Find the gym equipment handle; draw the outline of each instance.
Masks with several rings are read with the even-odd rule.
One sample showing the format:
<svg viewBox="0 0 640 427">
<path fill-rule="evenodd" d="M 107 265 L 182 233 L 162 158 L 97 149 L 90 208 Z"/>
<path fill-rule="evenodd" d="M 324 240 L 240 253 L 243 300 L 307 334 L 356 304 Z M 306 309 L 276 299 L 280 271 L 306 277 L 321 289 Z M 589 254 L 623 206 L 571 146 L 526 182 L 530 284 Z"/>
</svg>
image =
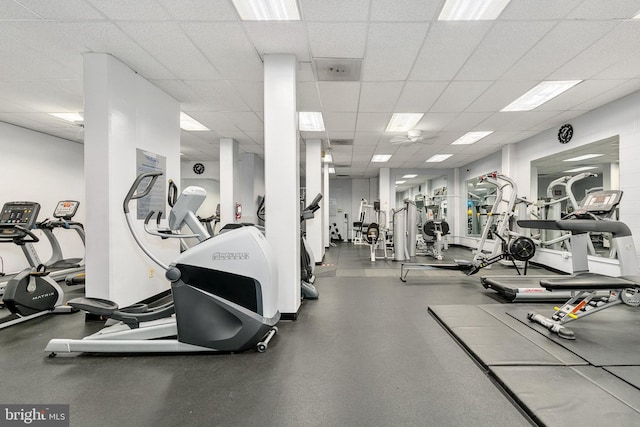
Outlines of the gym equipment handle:
<svg viewBox="0 0 640 427">
<path fill-rule="evenodd" d="M 130 201 L 134 199 L 138 199 L 146 196 L 150 193 L 158 177 L 162 176 L 164 172 L 158 171 L 152 171 L 138 175 L 128 192 L 123 202 L 123 208 L 125 213 L 129 213 L 129 209 L 128 205 Z M 140 185 L 143 180 L 151 176 L 151 179 L 142 192 L 136 194 L 136 191 Z"/>
</svg>

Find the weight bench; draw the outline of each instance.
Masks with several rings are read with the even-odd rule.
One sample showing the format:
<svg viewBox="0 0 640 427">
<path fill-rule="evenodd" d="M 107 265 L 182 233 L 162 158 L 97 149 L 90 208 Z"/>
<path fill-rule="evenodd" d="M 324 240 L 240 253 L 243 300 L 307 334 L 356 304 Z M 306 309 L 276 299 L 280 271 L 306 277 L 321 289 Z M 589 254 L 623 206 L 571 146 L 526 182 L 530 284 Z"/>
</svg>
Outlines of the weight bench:
<svg viewBox="0 0 640 427">
<path fill-rule="evenodd" d="M 554 307 L 554 312 L 550 318 L 533 312 L 528 313 L 527 318 L 531 321 L 541 324 L 564 339 L 575 339 L 575 333 L 563 325 L 619 304 L 635 307 L 640 306 L 640 277 L 638 273 L 637 256 L 631 232 L 627 225 L 619 221 L 587 219 L 577 219 L 573 220 L 533 220 L 517 221 L 523 227 L 563 230 L 571 231 L 573 255 L 572 260 L 574 270 L 577 274 L 570 277 L 561 277 L 540 280 L 540 285 L 550 291 L 571 291 L 572 297 L 560 307 Z M 617 251 L 620 267 L 621 277 L 606 276 L 589 272 L 587 250 L 588 232 L 604 232 L 612 234 L 612 248 Z M 592 211 L 600 208 L 599 199 L 595 199 L 590 205 Z M 602 192 L 605 196 L 616 193 L 612 191 Z M 602 298 L 602 291 L 608 291 L 609 295 Z"/>
</svg>

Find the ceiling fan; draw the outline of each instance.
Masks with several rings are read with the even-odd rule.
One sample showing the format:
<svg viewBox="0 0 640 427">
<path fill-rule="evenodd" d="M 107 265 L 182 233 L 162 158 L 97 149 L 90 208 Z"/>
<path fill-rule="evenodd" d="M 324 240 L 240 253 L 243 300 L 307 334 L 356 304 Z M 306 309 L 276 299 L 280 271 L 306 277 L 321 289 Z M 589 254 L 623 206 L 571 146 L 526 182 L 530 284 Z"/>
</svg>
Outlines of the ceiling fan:
<svg viewBox="0 0 640 427">
<path fill-rule="evenodd" d="M 422 135 L 422 130 L 409 130 L 406 136 L 395 136 L 390 140 L 391 144 L 396 145 L 400 145 L 418 143 L 430 143 L 426 141 L 436 138 L 436 136 L 428 136 Z"/>
</svg>

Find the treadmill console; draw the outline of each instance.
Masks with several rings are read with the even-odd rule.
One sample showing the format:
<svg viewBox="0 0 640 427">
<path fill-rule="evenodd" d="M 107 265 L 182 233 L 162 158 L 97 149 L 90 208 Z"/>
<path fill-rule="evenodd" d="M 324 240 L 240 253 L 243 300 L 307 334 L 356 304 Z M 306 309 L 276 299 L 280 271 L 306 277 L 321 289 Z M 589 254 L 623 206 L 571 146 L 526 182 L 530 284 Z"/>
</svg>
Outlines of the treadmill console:
<svg viewBox="0 0 640 427">
<path fill-rule="evenodd" d="M 610 217 L 619 204 L 623 193 L 619 190 L 606 190 L 604 191 L 599 191 L 588 194 L 581 203 L 580 207 L 573 214 L 577 216 L 584 215 L 595 215 L 599 216 Z"/>
<path fill-rule="evenodd" d="M 41 206 L 35 202 L 18 201 L 5 203 L 0 214 L 0 233 L 9 234 L 13 234 L 16 225 L 20 226 L 26 229 L 32 229 L 34 226 Z"/>
<path fill-rule="evenodd" d="M 78 209 L 80 203 L 77 201 L 69 200 L 59 201 L 54 211 L 53 215 L 55 218 L 59 218 L 65 220 L 71 220 L 75 215 Z"/>
</svg>

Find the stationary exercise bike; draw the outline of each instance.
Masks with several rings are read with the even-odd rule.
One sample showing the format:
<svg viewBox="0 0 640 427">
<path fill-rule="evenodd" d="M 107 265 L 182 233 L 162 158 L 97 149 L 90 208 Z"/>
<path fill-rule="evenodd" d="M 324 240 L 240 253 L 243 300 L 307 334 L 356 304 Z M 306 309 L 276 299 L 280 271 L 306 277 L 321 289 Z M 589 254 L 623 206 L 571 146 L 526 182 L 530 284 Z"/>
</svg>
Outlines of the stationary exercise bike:
<svg viewBox="0 0 640 427">
<path fill-rule="evenodd" d="M 129 206 L 130 202 L 148 195 L 162 172 L 157 171 L 140 174 L 125 197 L 123 208 L 127 224 L 136 243 L 145 254 L 166 272 L 165 276 L 171 283 L 172 301 L 160 306 L 141 310 L 120 309 L 116 302 L 95 298 L 80 298 L 69 301 L 69 305 L 93 314 L 110 318 L 108 327 L 81 340 L 67 339 L 52 339 L 44 350 L 52 356 L 60 352 L 143 353 L 237 352 L 254 348 L 261 352 L 265 351 L 269 342 L 277 332 L 276 324 L 280 318 L 277 303 L 278 284 L 275 258 L 263 235 L 254 227 L 242 227 L 210 238 L 194 213 L 207 195 L 200 187 L 189 187 L 184 190 L 169 213 L 169 229 L 150 229 L 149 224 L 155 213 L 149 212 L 145 220 L 145 230 L 149 233 L 164 238 L 202 238 L 199 244 L 184 251 L 169 265 L 162 262 L 143 244 L 135 229 Z M 179 232 L 185 225 L 194 233 L 186 235 Z M 161 214 L 157 214 L 156 225 L 160 222 Z"/>
<path fill-rule="evenodd" d="M 64 293 L 61 287 L 50 277 L 46 267 L 42 264 L 35 268 L 28 268 L 20 272 L 7 282 L 4 292 L 3 304 L 12 314 L 0 320 L 0 329 L 1 329 L 48 314 L 71 313 L 78 310 L 63 305 Z M 38 242 L 39 238 L 29 230 L 34 227 L 40 207 L 39 203 L 31 202 L 12 202 L 4 204 L 0 216 L 0 242 L 9 242 L 22 246 Z"/>
</svg>

